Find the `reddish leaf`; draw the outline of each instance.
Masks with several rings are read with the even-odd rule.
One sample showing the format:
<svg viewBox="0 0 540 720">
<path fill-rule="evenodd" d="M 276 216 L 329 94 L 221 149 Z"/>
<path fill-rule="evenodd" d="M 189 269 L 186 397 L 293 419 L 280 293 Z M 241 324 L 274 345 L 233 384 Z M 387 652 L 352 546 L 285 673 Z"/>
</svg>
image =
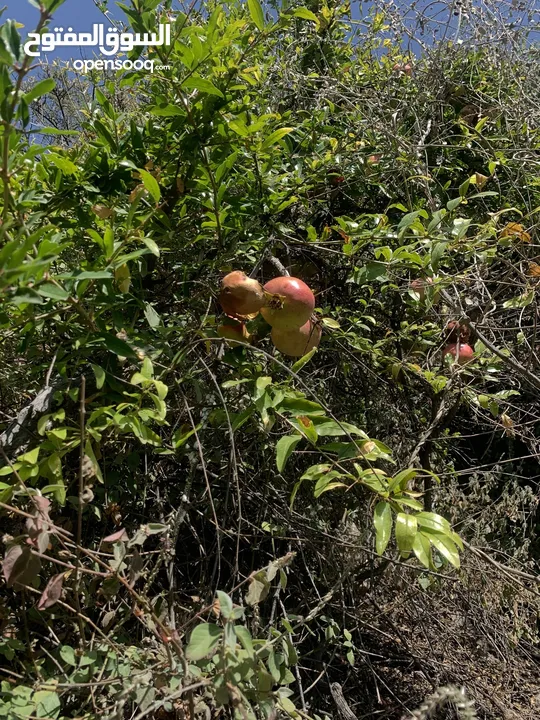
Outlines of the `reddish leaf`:
<svg viewBox="0 0 540 720">
<path fill-rule="evenodd" d="M 9 588 L 12 584 L 12 578 L 14 571 L 16 571 L 17 562 L 23 554 L 23 548 L 19 545 L 14 545 L 7 550 L 3 563 L 3 574 Z"/>
<path fill-rule="evenodd" d="M 3 564 L 3 571 L 7 586 L 12 587 L 16 584 L 21 584 L 28 585 L 36 578 L 41 568 L 41 562 L 39 558 L 31 552 L 30 548 L 13 545 L 7 552 Z"/>
<path fill-rule="evenodd" d="M 124 528 L 119 530 L 103 539 L 103 542 L 113 543 L 119 541 L 127 541 L 128 537 L 127 533 Z"/>
<path fill-rule="evenodd" d="M 60 599 L 62 593 L 64 573 L 61 573 L 52 577 L 47 584 L 38 603 L 37 607 L 39 610 L 43 610 L 52 606 Z"/>
<path fill-rule="evenodd" d="M 37 510 L 45 519 L 49 520 L 49 510 L 51 503 L 48 499 L 40 495 L 36 495 L 31 498 Z"/>
</svg>

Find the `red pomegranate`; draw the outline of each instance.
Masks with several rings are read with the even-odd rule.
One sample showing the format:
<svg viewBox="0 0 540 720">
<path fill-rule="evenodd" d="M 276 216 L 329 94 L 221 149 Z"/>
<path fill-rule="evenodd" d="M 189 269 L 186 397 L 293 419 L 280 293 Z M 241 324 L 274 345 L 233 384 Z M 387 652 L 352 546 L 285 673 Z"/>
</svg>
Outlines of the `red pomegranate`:
<svg viewBox="0 0 540 720">
<path fill-rule="evenodd" d="M 411 76 L 413 71 L 412 66 L 408 63 L 406 63 L 403 67 L 403 71 L 406 75 Z"/>
<path fill-rule="evenodd" d="M 459 365 L 463 365 L 473 360 L 474 356 L 474 349 L 469 345 L 465 343 L 463 344 L 450 344 L 445 347 L 443 351 L 443 358 L 450 354 Z"/>
<path fill-rule="evenodd" d="M 242 271 L 233 271 L 223 278 L 220 292 L 219 301 L 225 313 L 232 317 L 245 317 L 250 315 L 257 314 L 264 303 L 264 292 L 257 280 L 250 278 Z"/>
<path fill-rule="evenodd" d="M 229 321 L 224 323 L 217 328 L 217 332 L 218 336 L 232 341 L 230 344 L 235 347 L 238 343 L 233 341 L 249 342 L 250 336 L 244 323 L 243 322 L 237 323 L 233 321 Z"/>
<path fill-rule="evenodd" d="M 366 160 L 368 166 L 376 165 L 380 162 L 382 158 L 382 154 L 373 154 L 369 156 L 368 155 L 367 162 Z"/>
<path fill-rule="evenodd" d="M 431 277 L 427 277 L 425 278 L 417 278 L 410 283 L 410 288 L 418 294 L 420 298 L 420 300 L 424 300 L 426 288 L 431 285 L 433 285 L 433 281 Z"/>
<path fill-rule="evenodd" d="M 260 312 L 264 318 L 273 328 L 281 330 L 291 330 L 301 328 L 310 318 L 315 306 L 315 299 L 313 293 L 307 284 L 298 278 L 287 276 L 280 276 L 269 281 L 264 287 L 264 291 L 268 294 L 266 301 Z"/>
<path fill-rule="evenodd" d="M 454 320 L 448 322 L 444 331 L 444 338 L 448 344 L 457 343 L 458 340 L 464 343 L 468 342 L 470 335 L 470 330 L 468 326 L 464 324 L 460 324 L 458 321 Z"/>
<path fill-rule="evenodd" d="M 282 354 L 294 357 L 301 357 L 306 354 L 313 348 L 318 346 L 321 338 L 322 332 L 320 324 L 309 319 L 302 327 L 291 330 L 282 330 L 274 328 L 271 333 L 271 338 L 274 345 Z"/>
</svg>

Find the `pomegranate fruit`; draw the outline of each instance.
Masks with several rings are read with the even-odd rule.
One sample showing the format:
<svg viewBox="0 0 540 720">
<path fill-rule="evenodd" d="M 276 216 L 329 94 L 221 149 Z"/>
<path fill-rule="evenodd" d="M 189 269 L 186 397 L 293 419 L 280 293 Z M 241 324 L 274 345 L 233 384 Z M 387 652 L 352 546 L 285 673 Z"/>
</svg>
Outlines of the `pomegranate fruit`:
<svg viewBox="0 0 540 720">
<path fill-rule="evenodd" d="M 473 360 L 474 356 L 474 349 L 469 345 L 465 343 L 460 345 L 454 344 L 450 344 L 445 347 L 443 351 L 443 358 L 450 354 L 457 361 L 459 365 L 463 365 Z"/>
<path fill-rule="evenodd" d="M 264 286 L 264 290 L 267 294 L 267 299 L 260 311 L 265 320 L 274 328 L 280 330 L 291 330 L 301 328 L 310 318 L 315 306 L 315 299 L 313 293 L 307 284 L 298 278 L 287 276 L 281 276 L 271 280 Z"/>
<path fill-rule="evenodd" d="M 221 306 L 226 314 L 232 317 L 245 317 L 250 315 L 257 314 L 264 303 L 265 298 L 263 290 L 257 280 L 250 278 L 242 271 L 234 271 L 223 277 L 219 299 Z"/>
<path fill-rule="evenodd" d="M 366 160 L 368 166 L 370 166 L 378 164 L 382 158 L 382 154 L 373 154 L 369 156 L 368 155 L 367 162 Z"/>
<path fill-rule="evenodd" d="M 217 328 L 217 332 L 218 336 L 232 341 L 230 344 L 235 347 L 238 345 L 236 341 L 245 342 L 249 342 L 250 336 L 244 323 L 235 323 L 233 321 L 224 323 Z"/>
<path fill-rule="evenodd" d="M 457 343 L 459 339 L 463 344 L 468 342 L 470 335 L 470 330 L 468 326 L 464 324 L 460 324 L 457 320 L 448 322 L 444 331 L 444 338 L 448 344 Z"/>
<path fill-rule="evenodd" d="M 420 300 L 425 300 L 426 290 L 429 286 L 433 285 L 433 281 L 431 277 L 427 277 L 425 278 L 417 278 L 410 283 L 410 288 L 414 291 L 419 295 Z M 437 302 L 436 301 L 438 297 L 438 293 L 434 293 L 433 298 L 433 302 Z"/>
<path fill-rule="evenodd" d="M 290 330 L 282 330 L 275 327 L 271 333 L 271 338 L 274 345 L 282 354 L 294 357 L 301 357 L 308 353 L 313 348 L 318 346 L 321 338 L 322 332 L 320 324 L 309 319 L 302 327 Z"/>
</svg>

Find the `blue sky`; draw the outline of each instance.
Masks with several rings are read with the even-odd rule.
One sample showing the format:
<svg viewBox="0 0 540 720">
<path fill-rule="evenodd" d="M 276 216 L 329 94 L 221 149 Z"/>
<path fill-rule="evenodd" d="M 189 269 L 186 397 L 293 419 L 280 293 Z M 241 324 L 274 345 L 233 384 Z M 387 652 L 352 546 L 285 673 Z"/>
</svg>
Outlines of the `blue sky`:
<svg viewBox="0 0 540 720">
<path fill-rule="evenodd" d="M 50 26 L 54 27 L 58 26 L 66 29 L 71 26 L 75 32 L 86 32 L 91 31 L 93 22 L 106 24 L 105 17 L 92 0 L 68 0 L 54 13 Z M 19 31 L 24 38 L 28 32 L 33 32 L 39 19 L 39 10 L 33 6 L 26 0 L 6 0 L 0 2 L 0 6 L 6 5 L 7 9 L 2 16 L 1 22 L 8 18 L 23 23 L 25 27 Z M 60 58 L 66 60 L 80 57 L 78 49 L 63 48 L 56 49 L 47 56 L 49 60 Z M 109 9 L 111 17 L 120 21 L 125 21 L 125 14 L 114 3 L 110 2 Z M 130 5 L 129 0 L 125 5 Z"/>
</svg>

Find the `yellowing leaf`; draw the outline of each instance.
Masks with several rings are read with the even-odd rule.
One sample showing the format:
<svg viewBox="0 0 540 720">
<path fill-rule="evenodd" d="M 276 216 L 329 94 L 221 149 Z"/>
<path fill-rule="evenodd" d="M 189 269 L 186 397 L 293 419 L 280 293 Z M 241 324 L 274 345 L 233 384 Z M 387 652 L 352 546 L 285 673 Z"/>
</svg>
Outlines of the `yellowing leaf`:
<svg viewBox="0 0 540 720">
<path fill-rule="evenodd" d="M 115 281 L 120 292 L 124 294 L 129 292 L 130 287 L 131 283 L 131 277 L 128 265 L 124 264 L 115 269 Z"/>
<path fill-rule="evenodd" d="M 499 235 L 500 239 L 504 238 L 515 237 L 523 242 L 529 243 L 531 241 L 531 237 L 522 224 L 514 222 L 510 222 L 502 229 Z"/>
</svg>

